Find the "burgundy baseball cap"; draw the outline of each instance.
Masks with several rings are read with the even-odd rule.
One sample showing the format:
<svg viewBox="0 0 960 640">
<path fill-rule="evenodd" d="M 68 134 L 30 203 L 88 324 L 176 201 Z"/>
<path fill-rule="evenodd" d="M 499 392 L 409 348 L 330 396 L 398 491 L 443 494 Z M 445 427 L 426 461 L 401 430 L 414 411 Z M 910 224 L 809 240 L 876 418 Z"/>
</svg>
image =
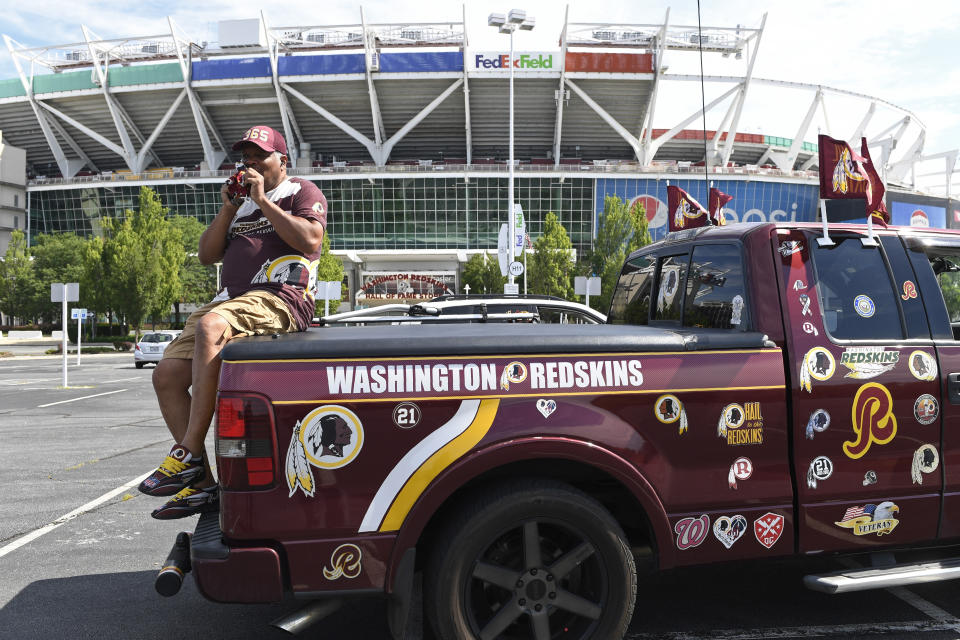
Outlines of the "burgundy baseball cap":
<svg viewBox="0 0 960 640">
<path fill-rule="evenodd" d="M 287 155 L 287 147 L 284 139 L 282 135 L 271 127 L 265 126 L 256 126 L 247 130 L 244 134 L 241 140 L 235 143 L 231 149 L 238 152 L 244 143 L 251 143 L 268 152 L 277 151 L 284 155 Z"/>
</svg>

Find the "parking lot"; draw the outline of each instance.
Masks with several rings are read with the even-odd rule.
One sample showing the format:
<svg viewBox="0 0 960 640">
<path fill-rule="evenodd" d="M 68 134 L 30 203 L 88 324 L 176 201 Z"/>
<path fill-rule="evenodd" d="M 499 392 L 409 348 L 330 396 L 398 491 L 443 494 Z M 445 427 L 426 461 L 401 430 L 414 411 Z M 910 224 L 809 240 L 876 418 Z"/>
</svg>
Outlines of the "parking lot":
<svg viewBox="0 0 960 640">
<path fill-rule="evenodd" d="M 152 582 L 178 531 L 192 529 L 194 520 L 158 522 L 148 515 L 159 501 L 139 494 L 135 484 L 159 462 L 171 445 L 150 384 L 152 367 L 136 370 L 131 353 L 83 356 L 81 367 L 70 356 L 69 389 L 61 388 L 61 359 L 54 357 L 24 356 L 0 359 L 0 439 L 3 458 L 0 473 L 0 627 L 4 638 L 167 638 L 172 634 L 209 638 L 288 638 L 268 622 L 299 608 L 298 601 L 256 606 L 220 605 L 203 600 L 188 577 L 180 594 L 167 600 L 155 593 Z M 951 583 L 833 596 L 806 591 L 800 583 L 805 572 L 839 569 L 836 559 L 817 558 L 806 562 L 724 566 L 672 572 L 640 580 L 636 611 L 628 638 L 639 639 L 864 637 L 905 638 L 960 638 L 960 584 Z M 389 639 L 382 600 L 353 601 L 309 631 L 312 638 Z"/>
</svg>

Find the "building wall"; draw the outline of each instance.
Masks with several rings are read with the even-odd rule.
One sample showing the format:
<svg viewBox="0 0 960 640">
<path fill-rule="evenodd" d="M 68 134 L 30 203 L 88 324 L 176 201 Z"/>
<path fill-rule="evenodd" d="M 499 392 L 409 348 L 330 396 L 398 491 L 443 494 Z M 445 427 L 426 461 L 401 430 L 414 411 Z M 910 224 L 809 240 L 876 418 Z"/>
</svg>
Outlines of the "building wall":
<svg viewBox="0 0 960 640">
<path fill-rule="evenodd" d="M 25 232 L 27 223 L 26 212 L 26 151 L 22 149 L 3 143 L 0 132 L 0 256 L 5 254 L 11 237 L 12 231 L 18 229 Z"/>
</svg>

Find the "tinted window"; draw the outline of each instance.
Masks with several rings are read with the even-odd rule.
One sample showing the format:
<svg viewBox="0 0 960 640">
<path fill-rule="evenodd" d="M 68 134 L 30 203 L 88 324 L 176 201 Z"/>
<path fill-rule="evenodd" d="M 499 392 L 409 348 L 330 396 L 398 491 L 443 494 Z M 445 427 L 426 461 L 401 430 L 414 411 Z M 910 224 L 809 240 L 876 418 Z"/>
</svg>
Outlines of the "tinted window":
<svg viewBox="0 0 960 640">
<path fill-rule="evenodd" d="M 157 343 L 166 342 L 172 341 L 173 336 L 166 334 L 152 333 L 154 334 L 146 334 L 141 337 L 141 342 Z"/>
<path fill-rule="evenodd" d="M 570 324 L 596 324 L 599 322 L 595 318 L 579 311 L 575 311 L 556 307 L 547 307 L 540 305 L 539 310 L 540 322 L 545 323 Z"/>
<path fill-rule="evenodd" d="M 818 280 L 817 288 L 824 317 L 825 328 L 835 339 L 898 339 L 904 337 L 897 302 L 887 266 L 880 249 L 876 247 L 863 246 L 859 237 L 849 237 L 835 236 L 836 245 L 823 247 L 814 242 L 809 243 L 813 250 L 814 262 Z"/>
<path fill-rule="evenodd" d="M 926 247 L 925 253 L 937 281 L 949 319 L 954 339 L 960 339 L 960 248 Z M 928 307 L 934 307 L 931 303 Z"/>
<path fill-rule="evenodd" d="M 675 321 L 679 323 L 682 317 L 683 291 L 683 284 L 685 280 L 688 260 L 688 255 L 684 255 L 663 257 L 659 260 L 657 284 L 657 293 L 655 306 L 653 312 L 653 320 L 662 321 Z"/>
<path fill-rule="evenodd" d="M 736 245 L 701 245 L 694 248 L 690 265 L 683 325 L 693 327 L 726 329 L 747 327 L 746 299 L 740 251 Z"/>
<path fill-rule="evenodd" d="M 645 325 L 648 323 L 653 275 L 655 267 L 655 258 L 651 256 L 640 256 L 627 262 L 621 274 L 612 298 L 608 322 L 615 324 Z"/>
</svg>

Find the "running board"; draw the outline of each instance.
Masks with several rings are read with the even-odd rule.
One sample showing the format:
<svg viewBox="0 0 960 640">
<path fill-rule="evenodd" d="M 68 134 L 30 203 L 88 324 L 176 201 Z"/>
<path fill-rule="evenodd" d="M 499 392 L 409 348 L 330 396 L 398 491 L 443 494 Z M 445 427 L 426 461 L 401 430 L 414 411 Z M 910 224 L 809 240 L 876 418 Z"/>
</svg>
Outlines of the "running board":
<svg viewBox="0 0 960 640">
<path fill-rule="evenodd" d="M 848 569 L 821 575 L 808 575 L 804 577 L 804 585 L 811 590 L 832 594 L 895 587 L 923 583 L 960 579 L 960 558 L 951 558 L 933 562 L 921 562 L 883 567 L 869 567 L 861 569 Z"/>
</svg>

